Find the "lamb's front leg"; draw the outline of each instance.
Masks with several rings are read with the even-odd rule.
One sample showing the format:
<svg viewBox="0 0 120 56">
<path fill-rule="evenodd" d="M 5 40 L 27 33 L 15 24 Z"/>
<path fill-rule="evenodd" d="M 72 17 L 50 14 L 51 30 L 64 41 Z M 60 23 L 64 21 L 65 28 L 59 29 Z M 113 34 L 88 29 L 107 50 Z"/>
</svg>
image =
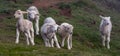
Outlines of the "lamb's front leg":
<svg viewBox="0 0 120 56">
<path fill-rule="evenodd" d="M 110 33 L 107 38 L 107 48 L 110 49 L 110 44 L 109 46 L 110 40 Z"/>
<path fill-rule="evenodd" d="M 18 28 L 16 30 L 16 42 L 14 43 L 18 44 L 19 42 L 19 38 L 20 32 Z"/>
<path fill-rule="evenodd" d="M 105 41 L 106 39 L 104 35 L 100 36 L 102 37 L 102 45 L 105 46 Z"/>
<path fill-rule="evenodd" d="M 38 16 L 35 20 L 36 22 L 35 21 L 35 26 L 36 30 L 35 28 L 36 32 L 36 35 L 39 35 L 39 18 Z"/>
<path fill-rule="evenodd" d="M 70 44 L 70 37 L 68 35 L 67 42 L 67 48 L 70 50 L 71 49 Z"/>
<path fill-rule="evenodd" d="M 34 42 L 34 30 L 32 26 L 31 30 L 30 34 L 31 33 L 32 42 Z"/>
<path fill-rule="evenodd" d="M 70 35 L 70 46 L 72 49 L 72 35 Z"/>
<path fill-rule="evenodd" d="M 57 39 L 56 35 L 54 35 L 54 40 L 56 44 L 57 48 L 60 48 L 60 46 Z"/>
<path fill-rule="evenodd" d="M 51 47 L 54 47 L 54 39 L 51 39 Z"/>
<path fill-rule="evenodd" d="M 64 47 L 64 45 L 65 37 L 62 37 L 62 41 L 61 46 Z"/>
</svg>

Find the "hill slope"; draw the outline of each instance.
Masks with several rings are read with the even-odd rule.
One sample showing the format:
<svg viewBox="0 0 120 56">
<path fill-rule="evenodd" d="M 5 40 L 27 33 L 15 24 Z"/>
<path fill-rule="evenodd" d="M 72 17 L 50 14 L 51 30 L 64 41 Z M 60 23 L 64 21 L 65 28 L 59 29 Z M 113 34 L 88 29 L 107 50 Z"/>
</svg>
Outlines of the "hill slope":
<svg viewBox="0 0 120 56">
<path fill-rule="evenodd" d="M 26 10 L 29 7 L 27 6 L 33 5 L 33 1 L 31 0 L 23 0 L 25 1 L 19 0 L 3 0 L 5 1 L 0 0 L 0 21 L 0 55 L 3 56 L 40 56 L 119 56 L 120 54 L 120 36 L 120 24 L 119 26 L 120 20 L 120 13 L 117 13 L 117 12 L 107 8 L 106 6 L 99 4 L 103 4 L 97 1 L 89 0 L 76 0 L 73 2 L 62 2 L 55 4 L 52 6 L 45 8 L 43 8 L 39 7 L 39 10 L 42 16 L 40 18 L 40 27 L 43 23 L 43 21 L 46 17 L 50 16 L 54 18 L 58 24 L 61 24 L 63 22 L 67 22 L 73 25 L 74 26 L 73 41 L 73 46 L 72 50 L 67 50 L 66 46 L 60 49 L 54 48 L 46 48 L 40 35 L 39 36 L 35 36 L 35 41 L 36 45 L 34 46 L 27 46 L 26 43 L 26 39 L 24 35 L 20 36 L 20 44 L 15 44 L 15 28 L 16 20 L 13 16 L 14 11 L 18 9 Z M 99 25 L 101 20 L 99 17 L 100 14 L 106 16 L 111 16 L 111 20 L 113 23 L 113 29 L 111 35 L 111 39 L 110 46 L 111 44 L 111 49 L 109 50 L 106 48 L 101 46 L 101 39 L 99 33 Z M 57 37 L 60 39 L 61 39 L 59 36 Z M 68 14 L 70 15 L 65 15 Z M 69 12 L 66 12 L 67 11 Z M 60 40 L 59 41 L 60 43 Z"/>
</svg>

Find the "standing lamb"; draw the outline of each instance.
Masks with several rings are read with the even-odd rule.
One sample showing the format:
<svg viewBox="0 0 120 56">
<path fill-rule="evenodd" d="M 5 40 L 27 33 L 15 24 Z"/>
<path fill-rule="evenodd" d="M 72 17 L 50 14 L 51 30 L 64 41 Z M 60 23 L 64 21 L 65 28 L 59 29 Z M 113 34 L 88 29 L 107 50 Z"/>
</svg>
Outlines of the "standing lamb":
<svg viewBox="0 0 120 56">
<path fill-rule="evenodd" d="M 18 20 L 16 24 L 16 28 L 17 26 L 16 31 L 16 42 L 14 43 L 18 44 L 19 42 L 19 38 L 20 32 L 23 32 L 25 35 L 27 39 L 26 38 L 27 44 L 27 45 L 31 44 L 28 42 L 31 41 L 32 45 L 35 45 L 34 40 L 34 31 L 32 22 L 28 20 L 24 19 L 23 13 L 27 13 L 26 12 L 19 10 L 17 10 L 14 15 L 16 19 L 17 17 L 18 19 L 16 20 Z"/>
<path fill-rule="evenodd" d="M 42 25 L 44 26 L 41 27 L 41 35 L 44 41 L 46 47 L 54 47 L 54 40 L 55 42 L 55 43 L 58 49 L 59 48 L 60 48 L 57 38 L 55 32 L 56 34 L 56 28 L 57 30 L 58 26 L 57 24 L 50 23 L 46 23 Z"/>
<path fill-rule="evenodd" d="M 73 27 L 71 24 L 66 23 L 62 23 L 58 28 L 58 32 L 61 37 L 62 37 L 62 41 L 61 46 L 64 47 L 64 42 L 67 37 L 67 48 L 70 50 L 72 47 L 72 39 Z"/>
<path fill-rule="evenodd" d="M 111 17 L 104 17 L 100 15 L 100 17 L 102 20 L 100 26 L 100 31 L 102 39 L 102 45 L 105 46 L 105 41 L 107 41 L 107 48 L 110 49 L 110 44 L 109 46 L 111 32 L 112 28 L 112 24 L 110 18 Z"/>
<path fill-rule="evenodd" d="M 40 15 L 38 10 L 35 6 L 31 6 L 27 9 L 28 15 L 28 19 L 31 21 L 35 20 L 33 21 L 35 21 L 35 25 L 36 35 L 39 35 L 39 21 L 40 17 L 39 19 Z"/>
</svg>

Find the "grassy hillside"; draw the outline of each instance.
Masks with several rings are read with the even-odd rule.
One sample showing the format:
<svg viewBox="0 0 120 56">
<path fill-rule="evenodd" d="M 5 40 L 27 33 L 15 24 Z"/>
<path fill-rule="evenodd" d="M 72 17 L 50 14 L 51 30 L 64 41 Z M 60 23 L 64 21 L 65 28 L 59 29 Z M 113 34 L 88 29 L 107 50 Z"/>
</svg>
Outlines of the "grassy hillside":
<svg viewBox="0 0 120 56">
<path fill-rule="evenodd" d="M 54 18 L 58 24 L 61 24 L 63 22 L 67 22 L 73 25 L 74 26 L 73 39 L 73 46 L 72 50 L 67 50 L 66 45 L 65 46 L 65 47 L 60 49 L 54 48 L 46 48 L 44 45 L 44 43 L 40 35 L 39 36 L 35 36 L 35 41 L 36 45 L 34 46 L 27 46 L 26 43 L 26 39 L 23 33 L 20 37 L 20 42 L 19 44 L 15 44 L 15 32 L 16 26 L 15 28 L 16 20 L 13 16 L 14 11 L 18 9 L 24 10 L 28 8 L 31 4 L 34 1 L 30 0 L 26 0 L 22 1 L 23 0 L 17 0 L 17 2 L 13 2 L 12 0 L 0 0 L 0 56 L 118 56 L 120 55 L 119 51 L 120 53 L 120 28 L 119 30 L 120 26 L 120 13 L 117 12 L 109 9 L 105 6 L 103 5 L 99 5 L 102 4 L 96 1 L 90 0 L 81 0 L 68 3 L 60 3 L 56 5 L 58 7 L 54 7 L 42 8 L 40 7 L 38 8 L 41 14 L 40 21 L 40 27 L 43 23 L 43 21 L 46 17 L 50 16 Z M 99 25 L 101 20 L 99 17 L 100 14 L 106 16 L 111 16 L 111 20 L 113 24 L 113 29 L 111 35 L 111 40 L 110 44 L 111 48 L 109 51 L 107 48 L 101 46 L 101 40 L 99 32 Z M 63 10 L 60 8 L 69 8 L 71 12 L 70 14 L 71 16 L 62 15 L 61 12 L 65 12 L 60 10 Z M 59 36 L 58 35 L 58 39 L 61 39 Z M 59 40 L 60 43 L 61 40 Z"/>
</svg>

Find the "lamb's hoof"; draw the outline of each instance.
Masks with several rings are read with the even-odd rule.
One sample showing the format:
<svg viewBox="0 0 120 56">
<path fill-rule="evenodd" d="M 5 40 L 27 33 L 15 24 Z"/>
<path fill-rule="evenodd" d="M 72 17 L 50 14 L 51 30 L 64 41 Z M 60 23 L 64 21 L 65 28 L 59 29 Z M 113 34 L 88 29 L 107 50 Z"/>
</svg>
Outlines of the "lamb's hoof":
<svg viewBox="0 0 120 56">
<path fill-rule="evenodd" d="M 36 35 L 39 35 L 39 33 L 36 33 Z"/>
<path fill-rule="evenodd" d="M 20 43 L 16 41 L 15 43 L 17 44 Z"/>
<path fill-rule="evenodd" d="M 101 44 L 103 45 L 104 48 L 105 46 L 105 44 Z"/>
<path fill-rule="evenodd" d="M 69 48 L 68 46 L 68 50 L 71 50 L 70 46 Z"/>
<path fill-rule="evenodd" d="M 32 44 L 34 47 L 35 44 L 36 43 Z"/>
<path fill-rule="evenodd" d="M 72 50 L 70 49 L 69 49 L 67 50 Z"/>
<path fill-rule="evenodd" d="M 50 46 L 53 47 L 54 49 L 54 46 Z"/>
<path fill-rule="evenodd" d="M 56 47 L 60 49 L 62 47 Z"/>
<path fill-rule="evenodd" d="M 64 45 L 61 45 L 61 47 L 64 47 Z"/>
<path fill-rule="evenodd" d="M 110 47 L 107 47 L 107 49 L 110 49 Z"/>
<path fill-rule="evenodd" d="M 28 47 L 30 44 L 27 43 Z"/>
</svg>

